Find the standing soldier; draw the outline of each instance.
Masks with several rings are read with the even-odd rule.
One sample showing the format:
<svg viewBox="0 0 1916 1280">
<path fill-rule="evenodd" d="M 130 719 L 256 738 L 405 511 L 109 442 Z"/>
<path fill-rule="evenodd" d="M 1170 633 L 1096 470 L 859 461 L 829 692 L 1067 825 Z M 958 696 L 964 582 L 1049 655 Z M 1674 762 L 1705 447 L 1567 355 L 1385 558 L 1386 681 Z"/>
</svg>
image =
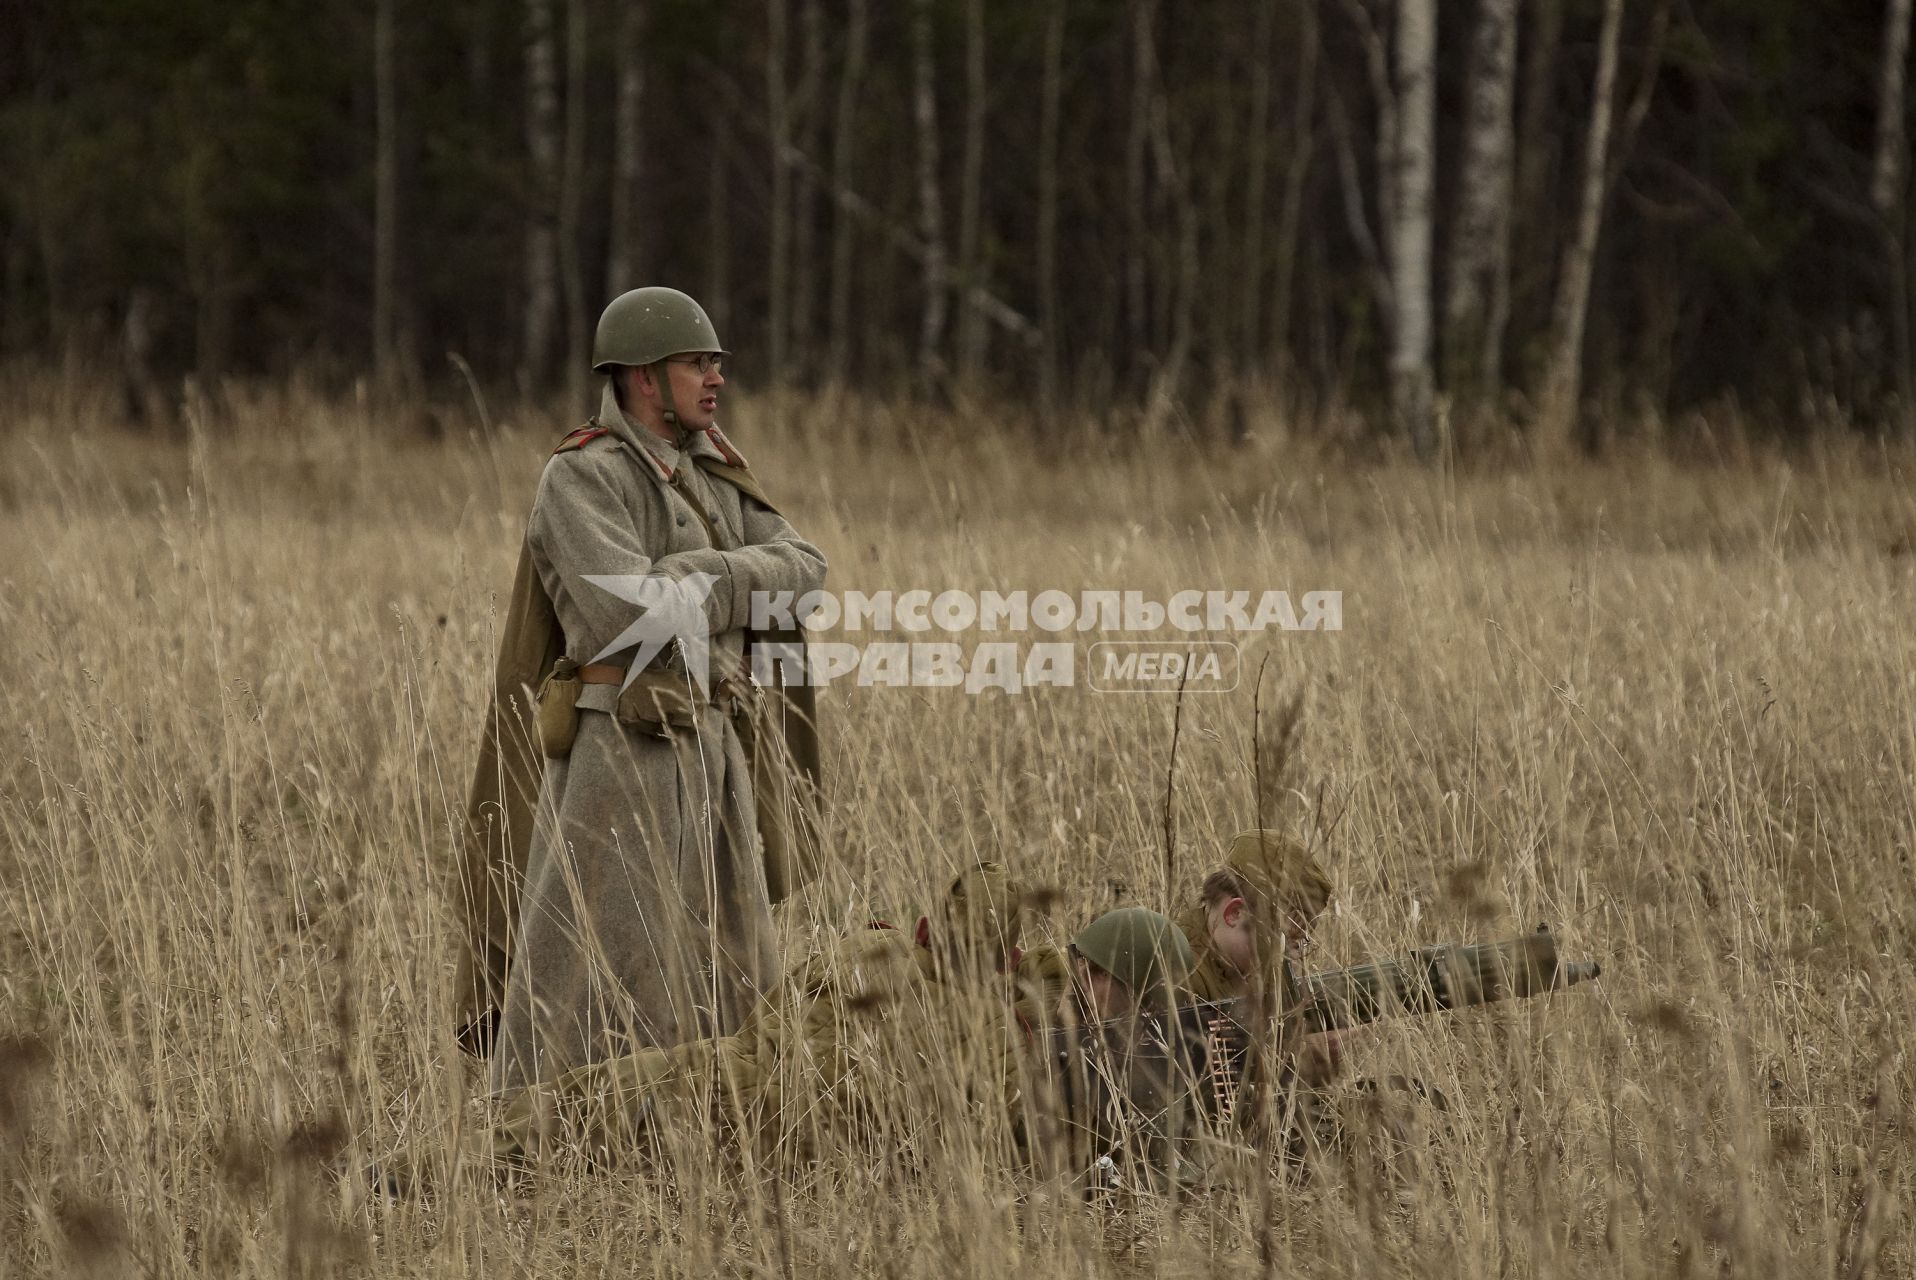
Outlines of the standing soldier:
<svg viewBox="0 0 1916 1280">
<path fill-rule="evenodd" d="M 752 472 L 715 423 L 726 355 L 708 315 L 689 295 L 656 286 L 623 293 L 602 312 L 594 341 L 594 370 L 608 376 L 597 418 L 564 439 L 545 468 L 533 504 L 502 640 L 494 694 L 472 796 L 464 889 L 469 938 L 460 990 L 466 1047 L 492 1052 L 492 1088 L 519 1087 L 618 1053 L 732 1031 L 778 970 L 769 899 L 793 854 L 789 812 L 755 794 L 754 779 L 817 772 L 815 726 L 754 686 L 743 663 L 754 593 L 816 591 L 826 562 L 771 505 Z M 758 832 L 781 831 L 768 848 Z"/>
</svg>

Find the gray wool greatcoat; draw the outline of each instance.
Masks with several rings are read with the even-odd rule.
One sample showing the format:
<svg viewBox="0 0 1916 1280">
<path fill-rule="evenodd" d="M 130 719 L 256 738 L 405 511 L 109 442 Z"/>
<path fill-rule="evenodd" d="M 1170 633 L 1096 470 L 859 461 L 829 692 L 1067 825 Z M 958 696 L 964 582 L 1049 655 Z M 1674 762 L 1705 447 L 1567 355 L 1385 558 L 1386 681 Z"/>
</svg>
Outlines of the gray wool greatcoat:
<svg viewBox="0 0 1916 1280">
<path fill-rule="evenodd" d="M 734 1031 L 779 969 L 747 757 L 730 716 L 708 704 L 697 726 L 665 737 L 614 718 L 617 685 L 585 685 L 575 742 L 566 758 L 546 761 L 519 905 L 517 937 L 490 1074 L 494 1090 L 522 1087 L 608 1056 Z M 716 578 L 704 603 L 714 673 L 739 662 L 754 592 L 816 591 L 825 580 L 825 557 L 775 512 L 668 447 L 661 448 L 620 412 L 607 389 L 598 421 L 611 432 L 552 458 L 544 470 L 529 520 L 527 548 L 565 636 L 565 655 L 581 663 L 626 661 L 631 654 L 598 655 L 639 616 L 639 607 L 583 580 L 586 575 L 708 574 Z M 679 487 L 688 488 L 718 528 L 718 545 Z M 686 452 L 720 451 L 715 434 L 693 436 Z"/>
</svg>

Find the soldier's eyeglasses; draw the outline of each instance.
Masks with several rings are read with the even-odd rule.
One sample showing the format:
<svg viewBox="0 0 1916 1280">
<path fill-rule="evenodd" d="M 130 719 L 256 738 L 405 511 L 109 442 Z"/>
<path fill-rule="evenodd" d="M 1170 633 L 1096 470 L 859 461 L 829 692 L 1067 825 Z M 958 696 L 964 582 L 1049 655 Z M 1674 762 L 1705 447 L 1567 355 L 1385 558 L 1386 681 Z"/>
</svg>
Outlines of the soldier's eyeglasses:
<svg viewBox="0 0 1916 1280">
<path fill-rule="evenodd" d="M 696 355 L 668 357 L 666 362 L 686 364 L 694 366 L 702 377 L 716 370 L 722 371 L 725 360 L 725 353 L 701 353 Z"/>
</svg>

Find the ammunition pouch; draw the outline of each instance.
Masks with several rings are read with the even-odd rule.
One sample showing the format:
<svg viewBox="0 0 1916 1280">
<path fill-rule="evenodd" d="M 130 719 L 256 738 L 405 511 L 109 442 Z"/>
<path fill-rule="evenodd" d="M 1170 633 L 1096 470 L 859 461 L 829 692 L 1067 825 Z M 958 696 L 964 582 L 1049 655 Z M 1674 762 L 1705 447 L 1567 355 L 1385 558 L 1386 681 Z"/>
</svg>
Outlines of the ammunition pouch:
<svg viewBox="0 0 1916 1280">
<path fill-rule="evenodd" d="M 535 724 L 541 753 L 548 759 L 560 759 L 568 756 L 576 736 L 579 717 L 578 702 L 583 685 L 577 662 L 561 656 L 538 690 Z"/>
</svg>

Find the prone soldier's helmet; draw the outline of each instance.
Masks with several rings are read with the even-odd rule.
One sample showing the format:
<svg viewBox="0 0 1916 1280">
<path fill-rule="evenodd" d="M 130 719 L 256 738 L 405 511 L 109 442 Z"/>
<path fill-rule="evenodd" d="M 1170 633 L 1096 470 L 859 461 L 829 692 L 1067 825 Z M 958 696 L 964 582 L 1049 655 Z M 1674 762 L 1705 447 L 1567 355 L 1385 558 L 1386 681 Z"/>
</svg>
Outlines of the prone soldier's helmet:
<svg viewBox="0 0 1916 1280">
<path fill-rule="evenodd" d="M 949 885 L 942 908 L 941 935 L 954 954 L 989 970 L 1005 964 L 1018 946 L 1022 931 L 1023 890 L 1001 862 L 981 861 L 961 871 Z"/>
<path fill-rule="evenodd" d="M 618 365 L 647 366 L 680 352 L 724 352 L 715 328 L 703 307 L 686 293 L 665 286 L 648 286 L 623 293 L 606 306 L 597 323 L 592 351 L 593 371 L 603 373 Z"/>
<path fill-rule="evenodd" d="M 1111 910 L 1088 924 L 1072 942 L 1077 952 L 1127 986 L 1140 999 L 1182 983 L 1195 966 L 1195 956 L 1182 930 L 1170 919 L 1141 905 Z"/>
<path fill-rule="evenodd" d="M 1274 829 L 1252 829 L 1240 833 L 1231 841 L 1224 866 L 1237 876 L 1257 909 L 1267 912 L 1274 924 L 1293 911 L 1308 922 L 1321 914 L 1329 904 L 1333 892 L 1331 882 L 1318 860 L 1298 841 Z"/>
</svg>

